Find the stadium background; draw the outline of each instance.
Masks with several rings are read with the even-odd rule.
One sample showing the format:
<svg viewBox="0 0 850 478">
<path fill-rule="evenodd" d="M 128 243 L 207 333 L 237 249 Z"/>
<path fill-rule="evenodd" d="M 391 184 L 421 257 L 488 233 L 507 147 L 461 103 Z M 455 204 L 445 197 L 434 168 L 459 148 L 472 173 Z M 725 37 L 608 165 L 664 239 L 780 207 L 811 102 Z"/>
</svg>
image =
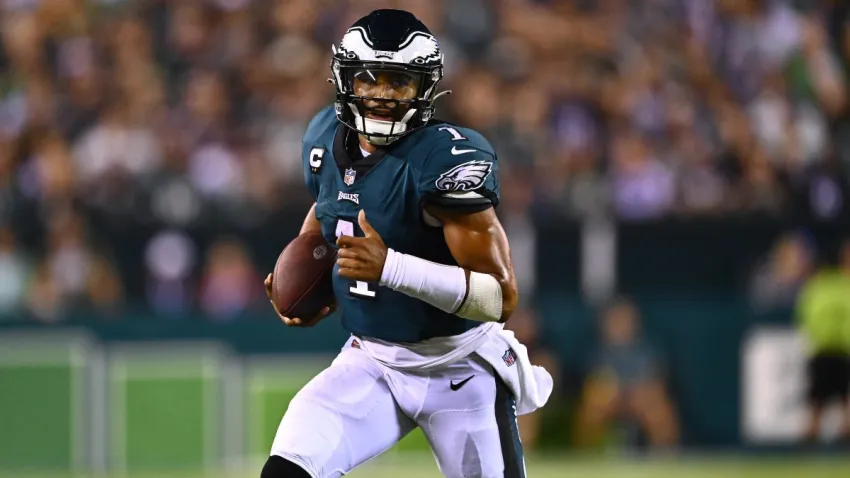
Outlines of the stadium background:
<svg viewBox="0 0 850 478">
<path fill-rule="evenodd" d="M 803 343 L 793 327 L 795 298 L 803 283 L 850 235 L 850 134 L 847 104 L 850 52 L 850 13 L 844 1 L 757 0 L 358 0 L 8 0 L 3 2 L 0 59 L 0 475 L 65 477 L 70 471 L 149 476 L 255 476 L 289 396 L 332 357 L 346 336 L 332 317 L 312 330 L 286 330 L 270 311 L 261 284 L 281 248 L 295 235 L 308 205 L 299 154 L 301 135 L 311 115 L 331 100 L 327 71 L 330 46 L 356 18 L 377 7 L 411 9 L 436 33 L 446 54 L 446 86 L 455 92 L 441 102 L 438 116 L 478 129 L 494 142 L 502 165 L 500 214 L 509 235 L 524 300 L 513 324 L 538 354 L 552 357 L 559 388 L 543 415 L 540 439 L 529 459 L 529 476 L 742 476 L 849 476 L 834 446 L 797 446 L 803 429 Z M 599 307 L 618 293 L 635 300 L 647 339 L 666 366 L 666 380 L 681 431 L 679 447 L 658 459 L 634 461 L 642 447 L 631 423 L 615 423 L 597 453 L 577 458 L 570 434 L 578 397 L 598 340 Z M 418 434 L 359 476 L 433 476 L 437 473 Z"/>
</svg>

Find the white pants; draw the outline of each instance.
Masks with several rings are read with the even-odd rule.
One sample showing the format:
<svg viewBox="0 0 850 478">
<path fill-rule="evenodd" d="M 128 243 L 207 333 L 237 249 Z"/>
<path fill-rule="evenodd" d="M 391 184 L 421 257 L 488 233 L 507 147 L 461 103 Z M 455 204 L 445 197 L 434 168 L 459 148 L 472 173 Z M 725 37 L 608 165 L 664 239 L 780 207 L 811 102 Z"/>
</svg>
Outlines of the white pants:
<svg viewBox="0 0 850 478">
<path fill-rule="evenodd" d="M 513 396 L 487 363 L 474 355 L 440 369 L 426 373 L 401 372 L 379 364 L 358 348 L 359 342 L 352 337 L 331 365 L 312 380 L 294 397 L 280 424 L 270 454 L 283 457 L 301 466 L 315 478 L 339 477 L 390 448 L 417 426 L 421 427 L 431 446 L 441 472 L 448 478 L 525 478 L 525 466 L 517 426 Z"/>
</svg>

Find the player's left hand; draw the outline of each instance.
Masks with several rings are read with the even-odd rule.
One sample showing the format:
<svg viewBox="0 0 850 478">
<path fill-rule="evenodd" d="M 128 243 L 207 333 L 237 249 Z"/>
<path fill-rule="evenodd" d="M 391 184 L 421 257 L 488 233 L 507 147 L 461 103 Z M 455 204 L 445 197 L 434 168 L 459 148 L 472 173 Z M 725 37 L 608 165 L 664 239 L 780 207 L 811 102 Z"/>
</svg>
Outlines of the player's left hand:
<svg viewBox="0 0 850 478">
<path fill-rule="evenodd" d="M 337 262 L 339 267 L 339 275 L 343 278 L 350 280 L 376 283 L 380 280 L 387 254 L 387 247 L 380 236 L 367 221 L 365 212 L 361 210 L 358 217 L 359 225 L 365 237 L 340 236 L 337 240 L 337 245 L 339 249 Z"/>
</svg>

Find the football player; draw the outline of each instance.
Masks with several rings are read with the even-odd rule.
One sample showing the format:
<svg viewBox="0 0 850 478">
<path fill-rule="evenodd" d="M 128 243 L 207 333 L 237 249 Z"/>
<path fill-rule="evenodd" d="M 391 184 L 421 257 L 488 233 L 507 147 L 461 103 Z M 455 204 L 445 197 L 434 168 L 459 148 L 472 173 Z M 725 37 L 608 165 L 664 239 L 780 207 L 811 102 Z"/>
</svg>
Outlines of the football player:
<svg viewBox="0 0 850 478">
<path fill-rule="evenodd" d="M 298 392 L 283 417 L 261 478 L 320 478 L 341 476 L 385 451 L 418 426 L 431 444 L 441 473 L 449 477 L 524 477 L 524 460 L 516 423 L 516 411 L 526 412 L 543 404 L 549 393 L 543 390 L 533 406 L 519 406 L 518 385 L 509 383 L 525 348 L 497 339 L 517 303 L 517 289 L 506 236 L 493 208 L 499 203 L 498 162 L 491 145 L 476 131 L 433 119 L 443 73 L 443 57 L 437 40 L 413 14 L 397 10 L 377 10 L 357 21 L 333 49 L 330 80 L 336 88 L 336 103 L 318 113 L 309 125 L 302 144 L 306 183 L 315 199 L 300 232 L 319 231 L 339 249 L 333 287 L 343 326 L 353 334 L 333 363 Z M 280 317 L 288 326 L 311 326 L 333 311 L 328 307 L 317 317 Z M 272 275 L 264 284 L 270 292 Z"/>
</svg>

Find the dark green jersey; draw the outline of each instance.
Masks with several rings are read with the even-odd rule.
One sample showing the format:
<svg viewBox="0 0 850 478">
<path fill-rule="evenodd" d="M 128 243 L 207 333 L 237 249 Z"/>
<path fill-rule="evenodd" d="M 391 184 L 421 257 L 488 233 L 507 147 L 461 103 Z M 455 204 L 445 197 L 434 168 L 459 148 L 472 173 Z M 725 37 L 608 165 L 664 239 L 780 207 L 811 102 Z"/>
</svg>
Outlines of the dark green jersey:
<svg viewBox="0 0 850 478">
<path fill-rule="evenodd" d="M 457 265 L 449 250 L 440 227 L 422 211 L 426 204 L 475 212 L 497 205 L 499 200 L 496 157 L 490 144 L 478 132 L 446 123 L 435 121 L 375 153 L 365 157 L 361 154 L 356 134 L 337 122 L 333 107 L 322 110 L 311 122 L 303 139 L 303 154 L 306 184 L 316 200 L 316 214 L 327 242 L 334 244 L 338 235 L 362 235 L 357 222 L 358 211 L 365 210 L 369 221 L 389 248 L 441 264 Z M 480 324 L 442 311 L 424 302 L 373 283 L 353 282 L 341 278 L 334 270 L 334 291 L 344 327 L 354 334 L 390 341 L 413 343 L 434 337 L 460 334 Z"/>
</svg>

